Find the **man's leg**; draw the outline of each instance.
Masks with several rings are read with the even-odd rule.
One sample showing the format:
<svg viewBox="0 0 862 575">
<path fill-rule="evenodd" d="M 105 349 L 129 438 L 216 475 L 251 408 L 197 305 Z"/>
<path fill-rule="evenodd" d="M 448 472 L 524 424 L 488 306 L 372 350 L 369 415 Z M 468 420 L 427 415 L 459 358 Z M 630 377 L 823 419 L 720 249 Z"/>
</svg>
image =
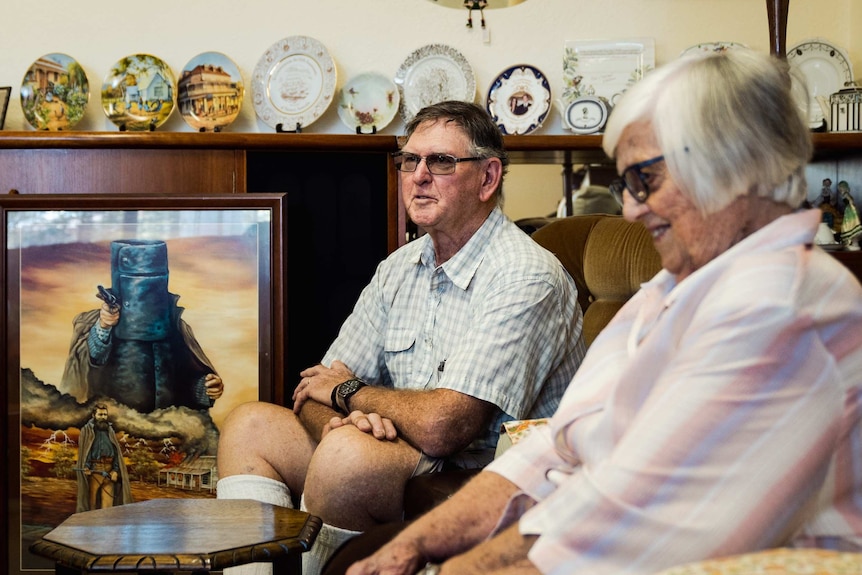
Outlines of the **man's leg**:
<svg viewBox="0 0 862 575">
<path fill-rule="evenodd" d="M 315 445 L 291 410 L 272 404 L 260 402 L 240 405 L 229 414 L 222 427 L 217 459 L 220 479 L 217 484 L 217 499 L 251 499 L 285 507 L 293 507 L 291 500 L 291 491 L 297 494 L 301 493 L 306 473 Z M 255 563 L 225 570 L 226 575 L 271 575 L 273 566 L 269 563 Z"/>
<path fill-rule="evenodd" d="M 353 427 L 338 428 L 323 438 L 310 463 L 303 498 L 304 508 L 310 513 L 321 518 L 324 523 L 311 550 L 303 554 L 303 575 L 318 575 L 331 555 L 344 543 L 372 526 L 402 519 L 404 486 L 415 470 L 421 455 L 417 450 L 402 440 L 382 441 Z"/>
</svg>

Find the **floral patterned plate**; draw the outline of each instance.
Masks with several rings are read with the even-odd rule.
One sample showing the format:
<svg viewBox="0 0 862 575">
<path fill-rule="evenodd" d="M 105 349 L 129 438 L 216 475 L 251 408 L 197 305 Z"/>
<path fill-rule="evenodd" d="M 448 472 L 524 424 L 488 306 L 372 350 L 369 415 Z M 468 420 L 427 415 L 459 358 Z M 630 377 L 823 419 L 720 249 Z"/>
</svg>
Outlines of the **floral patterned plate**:
<svg viewBox="0 0 862 575">
<path fill-rule="evenodd" d="M 176 82 L 175 77 L 169 66 L 162 60 L 149 54 L 134 54 L 121 59 L 113 65 L 103 81 L 101 93 L 102 108 L 109 119 L 122 130 L 133 131 L 144 131 L 158 128 L 166 121 L 175 107 L 176 97 Z"/>
<path fill-rule="evenodd" d="M 680 56 L 686 56 L 697 53 L 710 52 L 719 53 L 734 49 L 747 47 L 743 44 L 734 42 L 721 42 L 716 42 L 700 43 L 687 48 L 681 52 Z"/>
<path fill-rule="evenodd" d="M 59 131 L 69 129 L 79 122 L 83 116 L 89 99 L 89 83 L 86 73 L 77 61 L 68 55 L 60 53 L 51 53 L 43 56 L 34 62 L 25 74 L 20 91 L 21 106 L 26 120 L 33 127 L 39 130 Z"/>
<path fill-rule="evenodd" d="M 405 123 L 409 122 L 417 112 L 426 106 L 448 100 L 457 100 L 474 103 L 476 92 L 476 80 L 471 66 L 464 56 L 454 48 L 441 44 L 430 44 L 416 50 L 402 63 L 395 76 L 394 82 L 398 85 L 401 98 L 401 116 Z"/>
<path fill-rule="evenodd" d="M 564 91 L 562 97 L 562 107 L 566 106 L 581 96 L 601 96 L 613 105 L 625 90 L 643 77 L 643 75 L 655 66 L 655 43 L 653 38 L 634 38 L 620 41 L 584 40 L 566 42 L 563 64 Z"/>
<path fill-rule="evenodd" d="M 399 109 L 400 97 L 398 89 L 392 80 L 382 74 L 368 71 L 353 78 L 342 87 L 338 107 L 339 117 L 345 125 L 358 133 L 374 132 L 383 129 L 391 122 Z"/>
</svg>

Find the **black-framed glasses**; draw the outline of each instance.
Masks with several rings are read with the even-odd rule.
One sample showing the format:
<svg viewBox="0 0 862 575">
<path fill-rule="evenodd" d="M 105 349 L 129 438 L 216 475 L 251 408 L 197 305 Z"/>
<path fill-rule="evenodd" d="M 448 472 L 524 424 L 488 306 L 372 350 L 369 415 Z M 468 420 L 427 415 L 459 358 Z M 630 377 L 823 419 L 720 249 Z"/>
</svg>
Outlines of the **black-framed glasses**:
<svg viewBox="0 0 862 575">
<path fill-rule="evenodd" d="M 652 191 L 647 184 L 650 174 L 646 174 L 641 170 L 664 160 L 664 156 L 662 155 L 628 166 L 622 173 L 620 177 L 612 182 L 609 186 L 610 191 L 621 205 L 623 204 L 623 193 L 627 188 L 631 195 L 637 202 L 642 203 L 646 201 Z"/>
<path fill-rule="evenodd" d="M 396 170 L 403 172 L 415 172 L 422 160 L 424 160 L 430 173 L 436 175 L 446 175 L 454 173 L 458 163 L 462 162 L 475 161 L 483 159 L 479 157 L 467 157 L 459 158 L 452 155 L 439 153 L 426 156 L 422 156 L 407 152 L 396 152 L 392 154 Z"/>
</svg>

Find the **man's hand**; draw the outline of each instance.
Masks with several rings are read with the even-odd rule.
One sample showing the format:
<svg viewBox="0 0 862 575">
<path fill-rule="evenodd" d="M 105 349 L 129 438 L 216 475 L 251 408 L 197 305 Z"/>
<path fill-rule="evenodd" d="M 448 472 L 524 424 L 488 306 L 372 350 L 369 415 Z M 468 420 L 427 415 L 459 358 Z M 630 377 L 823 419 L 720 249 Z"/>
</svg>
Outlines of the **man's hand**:
<svg viewBox="0 0 862 575">
<path fill-rule="evenodd" d="M 322 435 L 324 436 L 331 430 L 348 425 L 352 425 L 361 431 L 370 434 L 378 440 L 383 440 L 394 441 L 397 437 L 397 431 L 392 421 L 375 413 L 365 413 L 358 410 L 355 410 L 343 418 L 339 417 L 334 417 L 325 425 Z"/>
<path fill-rule="evenodd" d="M 117 471 L 111 471 L 110 476 L 109 478 L 112 483 L 116 483 L 118 481 L 119 475 Z"/>
<path fill-rule="evenodd" d="M 119 322 L 120 316 L 120 309 L 116 306 L 112 306 L 104 302 L 101 304 L 99 316 L 100 326 L 104 329 L 115 326 Z"/>
<path fill-rule="evenodd" d="M 206 394 L 210 399 L 217 400 L 222 396 L 224 389 L 224 385 L 221 377 L 216 374 L 211 373 L 207 374 L 204 382 Z"/>
<path fill-rule="evenodd" d="M 335 407 L 331 405 L 332 390 L 338 385 L 355 377 L 351 370 L 343 363 L 335 360 L 329 368 L 320 364 L 306 369 L 300 373 L 302 379 L 292 395 L 294 403 L 293 410 L 298 415 L 303 404 L 310 399 L 326 406 Z"/>
</svg>

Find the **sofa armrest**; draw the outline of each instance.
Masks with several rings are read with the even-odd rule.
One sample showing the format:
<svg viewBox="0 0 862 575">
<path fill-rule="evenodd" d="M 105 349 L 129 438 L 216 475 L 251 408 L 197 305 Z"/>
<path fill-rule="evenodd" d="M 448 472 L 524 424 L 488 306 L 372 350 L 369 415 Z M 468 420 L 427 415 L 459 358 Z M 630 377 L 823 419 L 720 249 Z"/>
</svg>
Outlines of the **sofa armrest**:
<svg viewBox="0 0 862 575">
<path fill-rule="evenodd" d="M 412 477 L 405 486 L 404 497 L 404 519 L 408 521 L 413 520 L 449 498 L 473 477 L 479 473 L 482 469 L 456 469 Z"/>
</svg>

